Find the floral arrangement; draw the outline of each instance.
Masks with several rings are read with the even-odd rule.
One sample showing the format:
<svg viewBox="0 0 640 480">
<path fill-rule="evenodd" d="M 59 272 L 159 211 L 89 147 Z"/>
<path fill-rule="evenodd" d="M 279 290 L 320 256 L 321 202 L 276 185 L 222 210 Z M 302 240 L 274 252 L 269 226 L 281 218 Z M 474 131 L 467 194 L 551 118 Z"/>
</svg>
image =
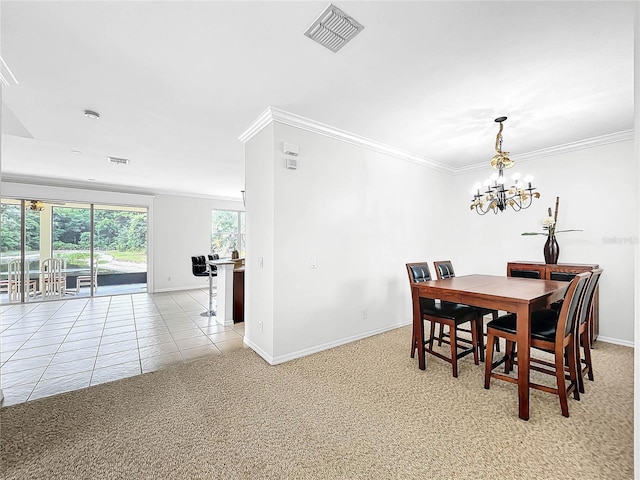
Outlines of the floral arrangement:
<svg viewBox="0 0 640 480">
<path fill-rule="evenodd" d="M 555 211 L 552 215 L 552 211 L 550 207 L 548 209 L 548 216 L 542 220 L 542 227 L 546 232 L 525 232 L 521 235 L 541 235 L 554 237 L 553 236 L 557 233 L 573 231 L 583 231 L 581 230 L 572 229 L 562 230 L 556 230 L 558 213 L 559 203 L 559 197 L 556 197 Z"/>
</svg>

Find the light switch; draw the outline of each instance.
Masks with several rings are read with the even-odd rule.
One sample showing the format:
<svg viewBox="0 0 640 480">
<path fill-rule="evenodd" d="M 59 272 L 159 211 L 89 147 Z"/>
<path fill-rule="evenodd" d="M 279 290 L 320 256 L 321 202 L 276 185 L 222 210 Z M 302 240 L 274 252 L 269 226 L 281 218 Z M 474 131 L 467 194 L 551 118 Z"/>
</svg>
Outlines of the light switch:
<svg viewBox="0 0 640 480">
<path fill-rule="evenodd" d="M 316 258 L 312 258 L 310 261 L 310 268 L 313 269 L 317 269 L 318 267 L 318 262 Z"/>
</svg>

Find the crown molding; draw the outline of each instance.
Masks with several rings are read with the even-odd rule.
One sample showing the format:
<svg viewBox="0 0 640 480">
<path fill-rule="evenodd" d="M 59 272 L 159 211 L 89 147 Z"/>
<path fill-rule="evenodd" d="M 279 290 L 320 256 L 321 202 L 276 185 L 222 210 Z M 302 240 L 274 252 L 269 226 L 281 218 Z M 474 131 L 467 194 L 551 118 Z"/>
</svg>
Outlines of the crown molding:
<svg viewBox="0 0 640 480">
<path fill-rule="evenodd" d="M 245 143 L 267 126 L 274 122 L 294 127 L 381 153 L 403 160 L 454 175 L 458 175 L 482 170 L 486 168 L 487 162 L 479 163 L 461 167 L 451 167 L 424 157 L 400 150 L 394 147 L 294 114 L 273 107 L 269 107 L 238 137 L 241 142 Z M 631 129 L 547 148 L 511 156 L 514 161 L 524 162 L 541 158 L 633 139 L 635 132 Z"/>
<path fill-rule="evenodd" d="M 451 174 L 455 173 L 455 169 L 435 161 L 419 156 L 353 133 L 349 132 L 288 112 L 273 107 L 269 107 L 237 138 L 244 143 L 248 141 L 255 135 L 272 122 L 290 126 L 367 149 L 436 170 Z"/>
<path fill-rule="evenodd" d="M 545 157 L 563 154 L 584 149 L 591 148 L 624 141 L 633 140 L 635 132 L 631 129 L 623 131 L 591 138 L 534 151 L 510 156 L 514 162 L 525 162 L 538 159 Z M 483 170 L 485 170 L 489 161 L 479 163 L 454 169 L 454 174 L 456 175 Z"/>
<path fill-rule="evenodd" d="M 273 121 L 272 111 L 271 113 L 272 108 L 268 107 L 238 138 L 242 143 L 246 143 L 248 141 L 259 132 Z"/>
</svg>

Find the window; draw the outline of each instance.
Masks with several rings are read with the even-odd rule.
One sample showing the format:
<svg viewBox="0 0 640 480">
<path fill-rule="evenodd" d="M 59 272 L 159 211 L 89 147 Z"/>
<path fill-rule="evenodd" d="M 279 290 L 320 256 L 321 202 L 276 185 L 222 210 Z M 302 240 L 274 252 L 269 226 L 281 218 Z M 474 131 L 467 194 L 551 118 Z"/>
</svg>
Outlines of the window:
<svg viewBox="0 0 640 480">
<path fill-rule="evenodd" d="M 245 213 L 240 211 L 212 210 L 212 253 L 218 254 L 221 258 L 230 257 L 233 250 L 238 250 L 240 257 L 244 257 L 245 253 Z"/>
</svg>

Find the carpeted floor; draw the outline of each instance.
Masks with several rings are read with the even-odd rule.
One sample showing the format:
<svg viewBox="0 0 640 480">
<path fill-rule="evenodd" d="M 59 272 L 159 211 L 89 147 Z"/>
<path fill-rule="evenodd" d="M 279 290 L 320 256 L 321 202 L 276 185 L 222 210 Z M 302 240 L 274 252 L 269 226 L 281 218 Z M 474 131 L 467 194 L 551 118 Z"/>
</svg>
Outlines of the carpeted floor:
<svg viewBox="0 0 640 480">
<path fill-rule="evenodd" d="M 490 390 L 483 390 L 483 369 L 467 357 L 461 361 L 459 379 L 453 379 L 449 365 L 428 355 L 426 372 L 418 371 L 416 360 L 409 358 L 410 329 L 406 327 L 280 365 L 270 366 L 248 349 L 202 359 L 152 373 L 0 409 L 2 476 L 6 479 L 516 479 L 632 479 L 633 475 L 633 349 L 598 342 L 594 353 L 596 382 L 588 382 L 581 401 L 570 400 L 570 418 L 562 417 L 556 396 L 532 390 L 530 421 L 526 422 L 517 418 L 517 393 L 515 385 L 493 380 Z"/>
</svg>

